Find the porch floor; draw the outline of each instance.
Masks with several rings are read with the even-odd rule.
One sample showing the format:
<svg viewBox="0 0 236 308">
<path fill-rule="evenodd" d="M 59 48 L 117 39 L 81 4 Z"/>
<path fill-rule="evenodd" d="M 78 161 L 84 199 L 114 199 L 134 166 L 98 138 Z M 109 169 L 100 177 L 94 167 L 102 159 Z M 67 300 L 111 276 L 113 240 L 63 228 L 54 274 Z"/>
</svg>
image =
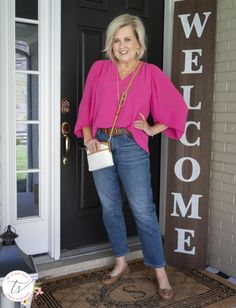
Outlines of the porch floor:
<svg viewBox="0 0 236 308">
<path fill-rule="evenodd" d="M 203 307 L 214 308 L 231 308 L 236 307 L 236 286 L 218 275 L 209 272 L 205 270 L 189 270 L 170 267 L 167 267 L 168 276 L 173 287 L 175 295 L 174 299 L 167 301 L 161 300 L 157 293 L 157 287 L 153 270 L 143 265 L 142 259 L 129 261 L 131 273 L 123 277 L 115 284 L 111 286 L 103 286 L 100 281 L 102 276 L 108 272 L 110 267 L 106 266 L 102 268 L 100 262 L 100 269 L 86 271 L 82 273 L 76 273 L 64 275 L 60 277 L 48 278 L 45 277 L 42 281 L 42 288 L 45 293 L 37 298 L 31 308 L 43 307 L 84 308 L 95 307 L 99 308 L 112 307 L 129 307 L 133 308 L 138 307 L 156 308 L 160 307 L 177 308 L 199 308 Z"/>
</svg>

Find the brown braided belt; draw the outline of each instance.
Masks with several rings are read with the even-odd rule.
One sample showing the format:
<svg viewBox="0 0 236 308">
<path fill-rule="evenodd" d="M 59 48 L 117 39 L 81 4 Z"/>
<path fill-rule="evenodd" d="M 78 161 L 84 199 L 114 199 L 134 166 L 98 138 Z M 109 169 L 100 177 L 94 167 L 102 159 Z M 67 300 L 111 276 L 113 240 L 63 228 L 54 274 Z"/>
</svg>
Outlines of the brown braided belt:
<svg viewBox="0 0 236 308">
<path fill-rule="evenodd" d="M 130 131 L 129 131 L 125 128 L 114 128 L 113 133 L 114 136 L 119 135 L 126 135 L 130 136 L 132 135 Z M 112 128 L 100 128 L 100 132 L 105 133 L 109 135 L 111 131 Z"/>
</svg>

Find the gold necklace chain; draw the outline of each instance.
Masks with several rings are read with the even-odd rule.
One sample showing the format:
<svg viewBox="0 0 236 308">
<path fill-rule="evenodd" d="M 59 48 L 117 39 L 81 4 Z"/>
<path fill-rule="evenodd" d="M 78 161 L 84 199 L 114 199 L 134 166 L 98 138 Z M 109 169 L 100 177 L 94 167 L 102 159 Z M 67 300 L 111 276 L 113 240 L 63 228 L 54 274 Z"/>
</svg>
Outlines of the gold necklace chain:
<svg viewBox="0 0 236 308">
<path fill-rule="evenodd" d="M 119 78 L 119 69 L 117 69 L 117 100 L 119 104 L 120 98 L 120 93 Z M 130 71 L 130 73 L 133 69 L 133 73 L 131 79 L 132 79 L 135 72 L 136 71 L 136 67 L 138 66 L 140 61 L 139 60 L 136 64 L 135 62 L 135 67 L 134 65 Z"/>
<path fill-rule="evenodd" d="M 115 116 L 112 126 L 112 128 L 109 134 L 109 139 L 107 140 L 110 140 L 112 136 L 118 119 L 121 109 L 123 106 L 125 102 L 127 95 L 128 92 L 131 85 L 138 73 L 141 68 L 143 63 L 141 61 L 139 65 L 138 63 L 137 69 L 135 69 L 135 71 L 132 77 L 128 83 L 128 84 L 125 89 L 120 98 L 117 110 Z M 119 89 L 117 89 L 117 92 L 119 92 Z M 117 81 L 118 79 L 118 74 L 117 76 Z"/>
<path fill-rule="evenodd" d="M 122 68 L 118 69 L 119 72 L 120 70 L 120 75 L 124 78 L 129 74 L 130 74 L 131 71 L 134 70 L 139 62 L 138 60 L 137 62 L 132 65 L 132 66 L 127 69 L 123 69 L 122 71 Z"/>
</svg>

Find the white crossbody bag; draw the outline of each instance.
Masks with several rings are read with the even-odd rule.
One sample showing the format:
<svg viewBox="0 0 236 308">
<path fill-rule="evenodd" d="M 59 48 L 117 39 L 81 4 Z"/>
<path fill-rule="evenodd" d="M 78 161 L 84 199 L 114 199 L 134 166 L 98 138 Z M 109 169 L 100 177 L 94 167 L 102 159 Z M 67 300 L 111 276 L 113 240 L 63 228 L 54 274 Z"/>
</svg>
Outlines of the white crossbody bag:
<svg viewBox="0 0 236 308">
<path fill-rule="evenodd" d="M 87 159 L 88 163 L 89 171 L 93 171 L 108 167 L 113 166 L 114 164 L 111 150 L 110 143 L 111 142 L 100 142 L 100 147 L 98 151 L 91 154 L 89 150 L 87 150 Z"/>
<path fill-rule="evenodd" d="M 89 171 L 93 171 L 109 167 L 114 165 L 111 148 L 111 143 L 110 141 L 112 136 L 121 110 L 125 102 L 127 95 L 129 89 L 133 81 L 137 75 L 143 63 L 144 62 L 140 62 L 137 68 L 123 93 L 122 94 L 119 100 L 119 104 L 118 107 L 113 123 L 112 128 L 109 134 L 109 137 L 107 142 L 100 142 L 100 147 L 98 151 L 92 153 L 88 150 L 86 148 L 87 155 L 88 167 Z"/>
</svg>

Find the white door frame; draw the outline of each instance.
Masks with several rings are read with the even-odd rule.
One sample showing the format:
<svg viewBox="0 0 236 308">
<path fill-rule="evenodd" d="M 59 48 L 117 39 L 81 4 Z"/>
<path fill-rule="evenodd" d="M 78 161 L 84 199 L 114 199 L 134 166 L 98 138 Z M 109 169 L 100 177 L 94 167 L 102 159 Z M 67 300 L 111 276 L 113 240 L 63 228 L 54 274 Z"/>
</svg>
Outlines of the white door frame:
<svg viewBox="0 0 236 308">
<path fill-rule="evenodd" d="M 60 259 L 60 231 L 61 227 L 60 212 L 60 162 L 61 158 L 60 141 L 60 124 L 61 108 L 60 104 L 61 96 L 61 26 L 61 0 L 39 0 L 41 6 L 42 6 L 47 17 L 45 20 L 44 31 L 48 31 L 49 42 L 46 63 L 50 64 L 47 71 L 48 94 L 50 103 L 49 122 L 45 133 L 48 137 L 50 141 L 49 156 L 47 175 L 49 178 L 48 196 L 49 212 L 49 245 L 48 250 L 50 257 L 56 260 Z M 12 2 L 15 0 L 0 0 L 0 41 L 4 43 L 4 48 L 0 48 L 0 102 L 14 102 L 14 96 L 10 89 L 14 88 L 13 83 L 12 72 L 14 72 L 14 49 L 8 44 L 13 38 L 8 35 L 12 33 L 9 29 L 14 21 L 14 15 L 12 18 Z M 1 188 L 0 193 L 0 215 L 1 233 L 4 227 L 11 222 L 10 201 L 11 203 L 11 178 L 8 174 L 12 174 L 12 166 L 8 151 L 9 132 L 6 130 L 8 116 L 9 118 L 7 104 L 0 104 L 0 184 Z M 163 67 L 165 72 L 170 76 L 171 66 L 172 41 L 173 27 L 173 10 L 175 0 L 165 0 L 164 39 L 164 52 Z M 163 136 L 161 150 L 161 166 L 160 189 L 160 224 L 163 235 L 165 231 L 166 190 L 167 174 L 168 139 Z"/>
<path fill-rule="evenodd" d="M 61 120 L 60 122 L 61 114 L 61 0 L 50 0 L 51 8 L 50 12 L 51 18 L 51 22 L 50 31 L 52 40 L 51 41 L 51 61 L 52 65 L 51 80 L 51 100 L 52 104 L 51 113 L 52 142 L 51 167 L 52 171 L 51 182 L 51 196 L 50 194 L 52 208 L 51 215 L 51 233 L 49 252 L 51 257 L 57 260 L 60 258 L 61 248 L 61 200 L 60 196 L 61 188 L 61 172 L 60 168 L 61 162 Z"/>
<path fill-rule="evenodd" d="M 10 137 L 10 132 L 8 128 L 10 124 L 7 120 L 9 117 L 9 110 L 7 106 L 10 102 L 14 101 L 13 92 L 8 90 L 14 88 L 14 77 L 11 73 L 14 69 L 15 62 L 9 60 L 14 58 L 14 54 L 15 50 L 9 46 L 9 41 L 13 40 L 12 35 L 12 31 L 10 31 L 10 25 L 14 23 L 14 16 L 12 16 L 11 12 L 14 8 L 11 1 L 0 0 L 0 44 L 5 47 L 0 48 L 0 103 L 0 149 L 1 153 L 0 158 L 1 158 L 0 165 L 0 171 L 1 179 L 0 184 L 1 192 L 0 197 L 1 213 L 0 217 L 1 221 L 1 232 L 9 221 L 10 213 L 10 192 L 11 180 L 8 174 L 12 172 L 7 167 L 13 168 L 10 162 L 10 158 L 8 154 L 8 150 Z"/>
<path fill-rule="evenodd" d="M 181 0 L 164 0 L 164 29 L 163 52 L 163 70 L 169 78 L 171 77 L 172 57 L 173 28 L 174 18 L 174 5 L 176 1 L 183 1 Z M 160 178 L 160 195 L 159 202 L 160 206 L 159 215 L 160 227 L 162 235 L 166 234 L 165 233 L 166 206 L 167 186 L 167 181 L 168 159 L 168 137 L 162 134 L 161 147 L 161 155 Z"/>
</svg>

